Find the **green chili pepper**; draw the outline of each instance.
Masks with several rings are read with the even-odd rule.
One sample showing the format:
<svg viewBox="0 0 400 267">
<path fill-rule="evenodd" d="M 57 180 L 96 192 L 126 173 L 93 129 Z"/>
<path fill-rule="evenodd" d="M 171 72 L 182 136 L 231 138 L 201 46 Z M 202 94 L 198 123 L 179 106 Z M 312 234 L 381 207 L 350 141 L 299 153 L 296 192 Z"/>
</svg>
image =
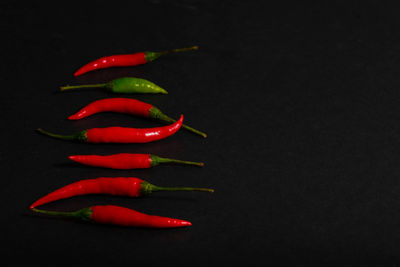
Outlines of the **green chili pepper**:
<svg viewBox="0 0 400 267">
<path fill-rule="evenodd" d="M 139 78 L 129 77 L 125 77 L 121 78 L 118 78 L 106 83 L 95 84 L 77 85 L 69 86 L 69 85 L 61 87 L 61 91 L 78 89 L 83 88 L 102 88 L 109 91 L 116 93 L 150 93 L 154 94 L 158 93 L 165 94 L 169 94 L 166 90 L 151 82 L 147 80 Z"/>
</svg>

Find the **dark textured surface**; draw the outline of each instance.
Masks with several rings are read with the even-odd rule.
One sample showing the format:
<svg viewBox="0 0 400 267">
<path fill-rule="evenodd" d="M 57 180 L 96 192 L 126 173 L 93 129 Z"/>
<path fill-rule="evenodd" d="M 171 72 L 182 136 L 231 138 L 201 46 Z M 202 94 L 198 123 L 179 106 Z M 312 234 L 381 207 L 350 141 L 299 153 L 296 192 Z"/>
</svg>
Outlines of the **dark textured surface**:
<svg viewBox="0 0 400 267">
<path fill-rule="evenodd" d="M 1 73 L 2 95 L 0 99 L 1 125 L 0 178 L 2 261 L 8 261 L 50 264 L 52 260 L 74 266 L 84 264 L 135 265 L 139 263 L 193 265 L 276 263 L 285 264 L 353 264 L 391 266 L 399 265 L 400 217 L 398 212 L 400 199 L 399 109 L 400 91 L 400 19 L 394 7 L 373 4 L 353 5 L 347 2 L 337 6 L 268 5 L 261 1 L 191 1 L 130 1 L 128 5 L 101 4 L 81 6 L 63 4 L 45 5 L 35 4 L 21 5 L 2 2 L 0 12 L 2 47 Z M 132 76 L 148 79 L 168 90 L 170 95 L 127 95 L 153 104 L 175 118 L 184 113 L 186 123 L 209 134 L 206 140 L 182 130 L 168 139 L 149 144 L 109 145 L 78 144 L 51 139 L 34 132 L 37 127 L 60 133 L 71 133 L 86 128 L 112 126 L 153 127 L 159 123 L 125 115 L 106 113 L 78 121 L 67 121 L 67 117 L 91 101 L 115 95 L 97 91 L 57 92 L 60 85 L 101 82 L 122 76 Z M 97 225 L 50 218 L 30 213 L 28 206 L 39 197 L 59 187 L 77 180 L 102 176 L 137 176 L 157 185 L 213 187 L 215 194 L 192 192 L 158 193 L 146 198 L 135 199 L 101 196 L 83 196 L 50 203 L 42 208 L 61 210 L 73 210 L 96 204 L 117 204 L 148 213 L 191 220 L 191 228 L 163 230 L 141 229 Z M 205 167 L 161 166 L 147 170 L 119 171 L 78 166 L 67 159 L 70 154 L 111 154 L 120 152 L 154 153 L 158 155 L 205 162 Z M 71 75 L 81 65 L 101 56 L 147 50 L 155 51 L 199 44 L 200 51 L 170 55 L 144 66 L 98 71 L 76 78 Z"/>
</svg>

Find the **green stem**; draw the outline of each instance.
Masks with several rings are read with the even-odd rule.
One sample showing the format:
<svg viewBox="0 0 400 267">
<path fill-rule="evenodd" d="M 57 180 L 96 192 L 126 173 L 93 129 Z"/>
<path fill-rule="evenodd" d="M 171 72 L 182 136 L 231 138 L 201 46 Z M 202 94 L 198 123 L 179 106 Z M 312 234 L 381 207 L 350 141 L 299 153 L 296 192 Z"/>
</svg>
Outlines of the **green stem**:
<svg viewBox="0 0 400 267">
<path fill-rule="evenodd" d="M 71 218 L 75 218 L 85 220 L 90 220 L 92 211 L 91 212 L 91 208 L 85 208 L 75 211 L 71 212 L 57 211 L 53 211 L 43 210 L 35 208 L 30 209 L 35 212 L 47 215 L 54 216 L 67 217 Z"/>
<path fill-rule="evenodd" d="M 181 48 L 168 50 L 164 51 L 157 52 L 160 56 L 163 55 L 174 53 L 182 52 L 187 51 L 197 50 L 200 48 L 197 46 L 193 46 L 191 47 Z"/>
<path fill-rule="evenodd" d="M 37 131 L 45 135 L 55 138 L 65 140 L 70 140 L 87 141 L 86 130 L 80 132 L 75 134 L 69 135 L 65 135 L 55 134 L 44 130 L 40 128 L 38 128 Z"/>
<path fill-rule="evenodd" d="M 93 84 L 81 85 L 77 85 L 71 86 L 69 85 L 60 87 L 60 91 L 71 90 L 83 88 L 105 88 L 107 87 L 107 83 L 102 83 L 100 84 Z"/>
<path fill-rule="evenodd" d="M 204 188 L 184 187 L 164 187 L 154 186 L 154 184 L 152 190 L 153 192 L 160 191 L 199 191 L 213 193 L 214 191 L 214 189 Z"/>
<path fill-rule="evenodd" d="M 168 158 L 163 158 L 155 155 L 151 155 L 150 157 L 152 162 L 151 161 L 152 166 L 155 166 L 161 163 L 174 163 L 186 165 L 193 165 L 201 167 L 205 166 L 203 162 L 196 162 L 180 160 L 176 159 Z"/>
<path fill-rule="evenodd" d="M 186 165 L 193 165 L 201 167 L 205 166 L 203 162 L 196 162 L 180 160 L 176 159 L 166 158 L 159 158 L 159 162 L 162 163 L 174 163 Z"/>
<path fill-rule="evenodd" d="M 198 50 L 198 46 L 191 46 L 193 47 L 181 48 L 168 50 L 164 51 L 156 52 L 145 52 L 145 57 L 147 62 L 150 62 L 160 57 L 161 56 L 168 54 L 180 52 L 195 50 Z"/>
<path fill-rule="evenodd" d="M 154 107 L 152 107 L 149 111 L 151 119 L 152 118 L 158 119 L 165 122 L 172 123 L 176 122 L 176 120 L 162 113 L 158 108 Z M 207 134 L 203 132 L 193 128 L 185 124 L 182 124 L 182 128 L 183 128 L 196 134 L 200 135 L 204 138 L 208 137 L 207 136 Z"/>
<path fill-rule="evenodd" d="M 207 138 L 207 134 L 203 132 L 193 128 L 185 124 L 182 124 L 182 128 L 183 128 L 192 132 L 196 134 L 200 135 L 204 138 Z M 169 122 L 173 123 L 177 121 L 176 120 L 169 117 L 163 114 L 159 119 L 165 121 L 165 122 Z"/>
<path fill-rule="evenodd" d="M 205 188 L 185 187 L 164 187 L 156 186 L 145 181 L 144 180 L 141 184 L 141 195 L 149 195 L 153 192 L 162 191 L 199 191 L 213 193 L 214 191 L 214 189 Z"/>
</svg>

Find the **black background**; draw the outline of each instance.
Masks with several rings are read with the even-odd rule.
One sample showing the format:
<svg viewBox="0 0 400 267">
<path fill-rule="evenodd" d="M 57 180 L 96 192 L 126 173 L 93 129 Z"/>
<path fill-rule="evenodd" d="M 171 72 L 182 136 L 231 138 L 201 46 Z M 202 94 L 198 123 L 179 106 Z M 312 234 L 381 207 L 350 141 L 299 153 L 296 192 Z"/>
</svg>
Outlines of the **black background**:
<svg viewBox="0 0 400 267">
<path fill-rule="evenodd" d="M 384 6 L 378 1 L 357 5 L 345 1 L 336 5 L 268 4 L 263 1 L 207 1 L 185 0 L 167 2 L 152 0 L 117 4 L 113 2 L 86 5 L 1 3 L 1 125 L 0 178 L 2 261 L 65 265 L 101 265 L 174 264 L 179 265 L 308 264 L 322 264 L 395 266 L 399 263 L 400 141 L 400 18 L 395 6 Z M 186 123 L 209 134 L 207 140 L 183 130 L 168 139 L 148 144 L 96 145 L 67 142 L 48 138 L 35 132 L 36 128 L 67 134 L 88 128 L 112 126 L 153 127 L 161 125 L 156 122 L 120 114 L 104 113 L 79 121 L 67 121 L 67 117 L 92 101 L 116 95 L 93 90 L 60 93 L 58 89 L 60 85 L 103 82 L 123 76 L 147 78 L 169 91 L 169 95 L 124 95 L 154 104 L 173 118 L 184 114 Z M 33 201 L 57 188 L 78 180 L 102 176 L 136 176 L 162 186 L 193 186 L 214 188 L 216 193 L 182 192 L 158 193 L 146 198 L 133 199 L 107 196 L 82 196 L 50 203 L 42 208 L 57 210 L 74 210 L 96 204 L 116 204 L 147 213 L 190 220 L 193 227 L 163 230 L 131 228 L 89 224 L 32 214 L 28 208 Z M 120 152 L 144 153 L 205 162 L 205 168 L 165 165 L 146 170 L 120 171 L 79 166 L 69 161 L 67 156 L 73 154 L 111 154 Z M 199 51 L 166 56 L 146 65 L 97 71 L 75 78 L 71 75 L 80 66 L 98 57 L 115 54 L 163 50 L 199 44 Z"/>
</svg>

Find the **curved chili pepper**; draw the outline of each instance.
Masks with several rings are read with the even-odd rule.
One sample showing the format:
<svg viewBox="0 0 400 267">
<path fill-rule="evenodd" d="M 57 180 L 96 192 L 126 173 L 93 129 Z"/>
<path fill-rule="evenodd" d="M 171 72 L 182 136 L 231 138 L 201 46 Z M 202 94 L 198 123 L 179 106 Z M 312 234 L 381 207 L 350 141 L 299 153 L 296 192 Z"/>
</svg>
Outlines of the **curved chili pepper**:
<svg viewBox="0 0 400 267">
<path fill-rule="evenodd" d="M 197 50 L 199 46 L 193 46 L 193 47 L 174 49 L 165 51 L 157 52 L 140 52 L 132 54 L 124 54 L 108 56 L 97 59 L 83 66 L 77 70 L 74 74 L 74 76 L 78 76 L 88 72 L 100 69 L 108 68 L 113 67 L 121 67 L 134 66 L 144 64 L 152 61 L 163 55 L 185 51 L 193 50 Z"/>
<path fill-rule="evenodd" d="M 152 105 L 135 99 L 127 98 L 105 98 L 107 99 L 102 99 L 91 102 L 76 113 L 68 117 L 69 120 L 77 120 L 82 119 L 91 115 L 103 112 L 109 112 L 126 113 L 131 115 L 135 115 L 143 117 L 156 119 L 162 121 L 170 123 L 177 122 L 173 119 L 164 114 L 161 110 L 156 107 Z M 182 123 L 182 127 L 194 133 L 202 136 L 206 139 L 207 134 L 186 125 Z"/>
<path fill-rule="evenodd" d="M 165 126 L 161 127 L 149 128 L 135 128 L 117 127 L 97 128 L 87 129 L 71 135 L 62 135 L 51 133 L 39 128 L 38 131 L 43 134 L 55 138 L 65 140 L 77 141 L 91 143 L 145 143 L 159 140 L 170 136 L 177 132 L 180 128 L 182 124 L 183 120 L 183 115 L 181 115 L 180 119 L 176 122 L 170 125 Z"/>
<path fill-rule="evenodd" d="M 108 224 L 131 227 L 167 228 L 191 226 L 191 222 L 184 220 L 171 218 L 145 214 L 134 210 L 123 207 L 112 205 L 98 205 L 71 212 L 55 211 L 42 210 L 34 208 L 31 210 L 33 211 L 47 215 L 65 217 L 102 224 Z"/>
<path fill-rule="evenodd" d="M 214 192 L 213 189 L 204 188 L 182 187 L 162 187 L 156 186 L 138 178 L 132 177 L 101 177 L 99 178 L 81 180 L 65 186 L 56 190 L 37 200 L 30 207 L 31 209 L 50 202 L 71 197 L 92 194 L 99 194 L 134 197 L 145 196 L 149 195 L 154 192 L 161 191 L 193 191 Z"/>
<path fill-rule="evenodd" d="M 121 154 L 107 155 L 73 155 L 69 156 L 69 159 L 82 164 L 91 166 L 95 167 L 99 167 L 117 169 L 127 169 L 148 168 L 156 166 L 162 163 L 173 163 L 191 165 L 202 167 L 204 166 L 204 162 L 193 162 L 167 158 L 163 158 L 155 155 L 147 154 L 142 154 L 120 153 Z"/>
<path fill-rule="evenodd" d="M 121 77 L 123 78 L 118 78 L 106 83 L 95 84 L 75 85 L 71 86 L 69 85 L 60 87 L 61 91 L 78 89 L 83 88 L 100 88 L 116 93 L 146 93 L 155 94 L 159 93 L 164 94 L 169 94 L 166 90 L 155 84 L 145 79 L 138 78 L 132 77 Z"/>
</svg>

